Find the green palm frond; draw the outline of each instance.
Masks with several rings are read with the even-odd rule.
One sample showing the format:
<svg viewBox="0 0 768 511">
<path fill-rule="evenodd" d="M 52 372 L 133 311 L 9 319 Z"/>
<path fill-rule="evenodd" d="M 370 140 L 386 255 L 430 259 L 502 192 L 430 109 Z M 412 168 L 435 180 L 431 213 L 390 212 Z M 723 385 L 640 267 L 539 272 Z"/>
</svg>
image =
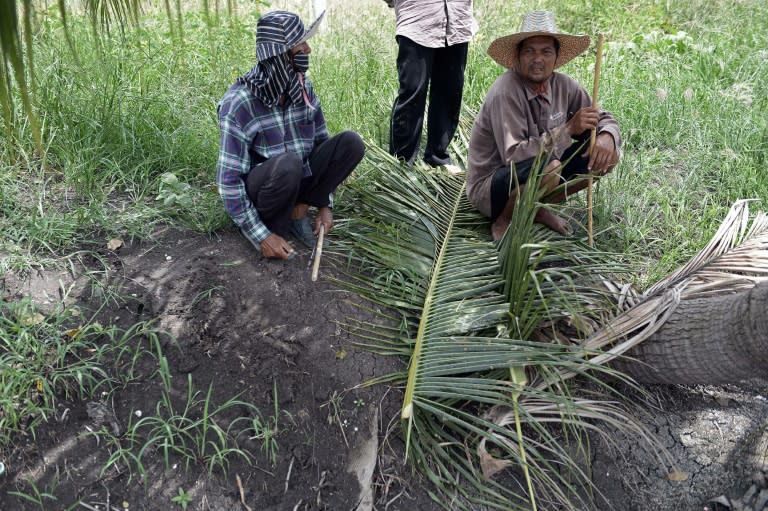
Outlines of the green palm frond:
<svg viewBox="0 0 768 511">
<path fill-rule="evenodd" d="M 588 470 L 578 464 L 565 446 L 587 444 L 589 432 L 614 427 L 639 436 L 653 446 L 651 435 L 618 403 L 576 397 L 560 376 L 565 370 L 581 374 L 594 386 L 593 392 L 611 394 L 610 384 L 623 377 L 613 369 L 588 362 L 599 354 L 584 347 L 582 342 L 606 320 L 620 312 L 614 293 L 622 288 L 604 285 L 626 269 L 615 255 L 590 249 L 583 240 L 559 237 L 533 222 L 538 198 L 532 185 L 516 209 L 512 224 L 499 247 L 491 241 L 488 222 L 467 203 L 464 180 L 418 164 L 410 168 L 397 162 L 382 149 L 372 144 L 356 179 L 348 185 L 343 202 L 351 219 L 339 223 L 340 251 L 353 268 L 346 285 L 375 304 L 392 312 L 382 326 L 350 322 L 368 348 L 379 345 L 379 351 L 409 356 L 407 380 L 403 372 L 380 378 L 406 384 L 402 416 L 408 456 L 436 486 L 435 500 L 452 509 L 469 509 L 477 503 L 495 509 L 530 509 L 535 501 L 544 507 L 584 508 L 582 489 L 589 486 Z M 493 467 L 509 467 L 497 480 Z M 508 410 L 514 419 L 498 414 L 493 410 Z"/>
<path fill-rule="evenodd" d="M 0 87 L 0 106 L 3 110 L 8 138 L 8 145 L 12 147 L 12 113 L 14 109 L 13 98 L 13 89 L 11 77 L 16 81 L 23 109 L 29 119 L 31 131 L 37 148 L 42 154 L 42 141 L 39 124 L 33 110 L 29 84 L 27 78 L 23 47 L 22 47 L 17 5 L 15 1 L 11 2 L 0 2 L 0 53 L 2 53 L 2 72 L 3 83 Z M 31 2 L 25 2 L 22 14 L 24 21 L 24 26 L 29 27 L 31 16 Z"/>
</svg>

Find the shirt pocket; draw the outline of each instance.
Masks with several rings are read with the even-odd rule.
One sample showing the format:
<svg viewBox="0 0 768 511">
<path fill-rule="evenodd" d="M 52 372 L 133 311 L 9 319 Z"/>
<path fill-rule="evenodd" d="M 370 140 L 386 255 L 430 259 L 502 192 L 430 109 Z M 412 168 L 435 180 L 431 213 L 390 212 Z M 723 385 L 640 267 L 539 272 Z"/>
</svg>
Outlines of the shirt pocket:
<svg viewBox="0 0 768 511">
<path fill-rule="evenodd" d="M 297 125 L 297 141 L 296 139 L 297 148 L 302 155 L 305 162 L 314 147 L 315 129 L 315 122 L 309 122 L 311 123 Z"/>
<path fill-rule="evenodd" d="M 284 146 L 285 142 L 282 132 L 278 129 L 274 128 L 270 128 L 259 133 L 255 138 L 253 144 L 253 149 L 259 154 L 266 158 L 269 158 L 282 153 L 285 152 Z"/>
<path fill-rule="evenodd" d="M 561 126 L 566 123 L 567 117 L 564 112 L 560 111 L 552 113 L 549 117 L 548 124 L 548 128 L 550 131 Z"/>
</svg>

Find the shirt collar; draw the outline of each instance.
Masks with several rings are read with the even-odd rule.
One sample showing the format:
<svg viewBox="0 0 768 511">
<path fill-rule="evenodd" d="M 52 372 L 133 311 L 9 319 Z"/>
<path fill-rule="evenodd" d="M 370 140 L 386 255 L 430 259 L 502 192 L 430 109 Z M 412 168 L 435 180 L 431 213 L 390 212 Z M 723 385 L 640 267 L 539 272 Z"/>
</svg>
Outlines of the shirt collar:
<svg viewBox="0 0 768 511">
<path fill-rule="evenodd" d="M 551 89 L 552 75 L 550 78 L 542 84 L 541 91 L 534 91 L 521 77 L 520 80 L 523 85 L 526 95 L 526 99 L 530 101 L 538 97 L 542 98 L 548 102 L 551 102 Z"/>
</svg>

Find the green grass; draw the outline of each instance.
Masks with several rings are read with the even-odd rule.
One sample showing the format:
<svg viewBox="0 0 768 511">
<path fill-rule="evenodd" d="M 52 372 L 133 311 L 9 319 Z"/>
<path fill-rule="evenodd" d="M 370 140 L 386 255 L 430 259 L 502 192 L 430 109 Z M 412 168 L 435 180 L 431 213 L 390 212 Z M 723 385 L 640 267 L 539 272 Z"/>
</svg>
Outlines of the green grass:
<svg viewBox="0 0 768 511">
<path fill-rule="evenodd" d="M 5 452 L 22 436 L 36 437 L 39 426 L 56 418 L 57 405 L 70 401 L 87 400 L 111 394 L 129 383 L 145 377 L 139 370 L 139 362 L 148 356 L 144 350 L 144 340 L 157 341 L 159 333 L 150 323 L 139 322 L 124 330 L 111 325 L 104 326 L 90 318 L 85 318 L 77 307 L 60 307 L 43 315 L 29 299 L 17 302 L 0 301 L 0 452 Z"/>
<path fill-rule="evenodd" d="M 0 452 L 9 447 L 22 433 L 34 438 L 39 424 L 52 418 L 58 402 L 77 399 L 88 399 L 102 392 L 109 393 L 122 382 L 111 375 L 121 373 L 126 377 L 133 377 L 136 364 L 141 355 L 141 345 L 137 340 L 154 334 L 145 323 L 136 324 L 126 332 L 81 318 L 75 308 L 64 308 L 45 315 L 38 311 L 28 299 L 18 302 L 0 302 L 0 394 Z"/>
<path fill-rule="evenodd" d="M 14 112 L 15 159 L 6 138 L 0 142 L 1 224 L 10 235 L 3 240 L 3 268 L 21 267 L 33 260 L 59 254 L 94 231 L 142 237 L 159 223 L 179 223 L 207 233 L 229 225 L 213 186 L 218 139 L 215 106 L 228 85 L 253 64 L 253 29 L 259 10 L 243 8 L 235 19 L 223 16 L 210 31 L 204 15 L 190 10 L 184 14 L 184 40 L 175 44 L 163 14 L 143 16 L 139 29 L 114 30 L 96 45 L 89 24 L 74 16 L 69 22 L 77 60 L 65 49 L 61 23 L 54 9 L 41 14 L 35 35 L 36 107 L 43 129 L 49 171 L 43 172 L 22 111 Z M 739 3 L 694 1 L 681 3 L 647 1 L 635 2 L 512 3 L 476 2 L 480 29 L 471 46 L 466 74 L 465 104 L 476 110 L 488 88 L 502 70 L 484 52 L 491 40 L 518 27 L 521 14 L 535 7 L 554 8 L 562 30 L 606 34 L 607 48 L 601 82 L 601 104 L 619 119 L 625 139 L 623 160 L 614 174 L 600 184 L 595 221 L 602 246 L 643 257 L 636 281 L 644 286 L 670 271 L 701 247 L 735 199 L 767 196 L 768 180 L 763 178 L 768 137 L 766 111 L 766 31 L 759 21 L 768 13 L 765 3 L 754 0 Z M 347 12 L 329 12 L 329 26 L 312 40 L 311 74 L 322 99 L 330 131 L 353 129 L 375 144 L 387 144 L 389 111 L 397 89 L 393 12 L 382 2 L 361 2 L 369 21 L 353 24 Z M 593 49 L 563 68 L 591 91 Z M 166 177 L 172 174 L 183 189 L 182 200 L 168 200 Z M 295 7 L 308 20 L 307 5 L 283 1 L 278 7 Z"/>
<path fill-rule="evenodd" d="M 56 502 L 57 500 L 51 489 L 45 489 L 41 491 L 32 481 L 26 481 L 26 486 L 28 486 L 28 490 L 27 492 L 19 490 L 9 492 L 10 495 L 14 495 L 27 502 L 35 505 L 39 510 L 45 510 L 50 505 Z"/>
<path fill-rule="evenodd" d="M 260 434 L 263 430 L 256 430 L 255 424 L 261 425 L 259 411 L 253 404 L 232 397 L 220 405 L 212 401 L 213 385 L 209 385 L 206 394 L 196 390 L 190 373 L 187 378 L 184 400 L 173 399 L 177 391 L 173 386 L 171 373 L 159 342 L 155 340 L 153 344 L 158 367 L 155 375 L 161 384 L 161 394 L 153 413 L 144 416 L 133 413 L 129 416 L 125 434 L 117 436 L 105 427 L 93 434 L 104 439 L 110 447 L 110 457 L 102 469 L 102 474 L 112 470 L 127 470 L 130 479 L 137 474 L 146 486 L 151 454 L 158 454 L 166 470 L 179 461 L 186 469 L 196 464 L 204 467 L 210 476 L 214 471 L 226 472 L 232 459 L 237 457 L 250 464 L 253 457 L 249 451 L 237 447 L 236 436 L 242 432 Z M 277 423 L 275 418 L 275 432 L 268 437 L 260 437 L 273 462 L 278 446 L 275 439 Z"/>
</svg>

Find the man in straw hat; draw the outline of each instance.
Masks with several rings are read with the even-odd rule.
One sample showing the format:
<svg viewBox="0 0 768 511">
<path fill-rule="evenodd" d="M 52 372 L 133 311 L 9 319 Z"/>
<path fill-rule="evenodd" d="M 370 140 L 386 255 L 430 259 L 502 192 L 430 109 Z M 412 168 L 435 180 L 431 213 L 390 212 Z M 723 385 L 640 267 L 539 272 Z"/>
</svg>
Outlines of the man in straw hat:
<svg viewBox="0 0 768 511">
<path fill-rule="evenodd" d="M 551 191 L 562 181 L 567 181 L 581 174 L 603 175 L 611 171 L 618 161 L 621 141 L 619 127 L 612 115 L 592 105 L 589 95 L 577 82 L 565 75 L 553 71 L 587 50 L 590 37 L 583 35 L 569 35 L 558 32 L 553 15 L 550 11 L 534 11 L 524 17 L 520 32 L 496 39 L 488 48 L 489 55 L 508 70 L 498 78 L 489 90 L 473 126 L 468 152 L 467 194 L 471 203 L 492 220 L 492 233 L 494 240 L 499 240 L 507 229 L 518 193 L 522 191 L 537 155 L 545 147 L 550 160 L 545 167 L 540 186 L 546 191 Z M 571 232 L 568 222 L 545 208 L 539 208 L 535 220 L 562 234 Z M 556 203 L 586 187 L 588 180 L 575 180 L 564 192 L 546 200 Z M 596 143 L 592 151 L 587 150 L 592 129 L 597 129 Z M 510 174 L 513 168 L 518 179 Z M 516 181 L 520 187 L 515 191 Z"/>
<path fill-rule="evenodd" d="M 307 41 L 316 31 L 323 14 L 307 30 L 297 14 L 275 10 L 264 15 L 257 21 L 256 42 L 257 64 L 230 87 L 217 107 L 221 135 L 216 181 L 227 212 L 246 238 L 267 258 L 289 259 L 296 253 L 285 237 L 289 233 L 306 246 L 313 247 L 321 225 L 329 232 L 333 226 L 332 194 L 360 162 L 364 154 L 364 145 L 358 134 L 348 130 L 329 138 L 320 104 L 307 75 L 311 50 Z M 313 226 L 308 217 L 309 206 L 317 208 Z"/>
</svg>

